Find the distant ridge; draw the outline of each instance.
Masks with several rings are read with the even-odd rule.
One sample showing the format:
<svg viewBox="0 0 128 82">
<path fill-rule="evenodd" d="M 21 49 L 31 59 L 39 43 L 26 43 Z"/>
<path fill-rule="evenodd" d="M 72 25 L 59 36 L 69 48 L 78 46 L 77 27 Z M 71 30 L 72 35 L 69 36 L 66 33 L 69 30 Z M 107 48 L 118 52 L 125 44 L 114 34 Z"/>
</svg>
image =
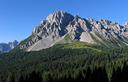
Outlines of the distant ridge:
<svg viewBox="0 0 128 82">
<path fill-rule="evenodd" d="M 18 41 L 16 40 L 12 41 L 14 42 L 2 43 L 0 43 L 0 52 L 3 53 L 8 52 L 14 48 L 18 45 Z"/>
</svg>

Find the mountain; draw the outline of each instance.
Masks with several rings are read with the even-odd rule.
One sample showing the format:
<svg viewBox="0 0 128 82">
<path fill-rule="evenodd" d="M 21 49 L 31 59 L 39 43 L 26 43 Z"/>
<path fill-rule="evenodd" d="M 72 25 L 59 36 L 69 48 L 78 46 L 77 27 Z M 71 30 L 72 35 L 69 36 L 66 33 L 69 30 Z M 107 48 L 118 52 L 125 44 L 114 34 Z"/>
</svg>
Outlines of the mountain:
<svg viewBox="0 0 128 82">
<path fill-rule="evenodd" d="M 89 18 L 85 19 L 78 16 L 74 16 L 66 12 L 62 11 L 58 11 L 52 14 L 51 14 L 38 26 L 33 30 L 32 35 L 26 39 L 22 41 L 19 45 L 15 47 L 9 43 L 11 48 L 12 48 L 15 48 L 8 53 L 4 53 L 0 55 L 0 82 L 128 82 L 128 45 L 127 47 L 128 41 L 128 23 L 124 24 L 126 25 L 121 25 L 117 23 L 102 19 L 103 20 L 97 21 L 96 20 Z"/>
<path fill-rule="evenodd" d="M 14 40 L 13 42 L 5 43 L 0 43 L 0 51 L 1 53 L 8 52 L 14 48 L 18 45 L 18 41 Z"/>
<path fill-rule="evenodd" d="M 90 44 L 103 45 L 108 47 L 111 46 L 115 46 L 120 47 L 126 45 L 128 45 L 128 24 L 126 23 L 125 25 L 121 25 L 115 22 L 110 21 L 108 20 L 102 19 L 99 21 L 96 20 L 91 18 L 82 18 L 78 16 L 79 15 L 74 16 L 66 12 L 62 11 L 58 11 L 51 14 L 46 18 L 46 19 L 41 22 L 41 24 L 34 28 L 33 32 L 32 30 L 32 35 L 30 35 L 30 37 L 21 43 L 20 48 L 20 49 L 24 49 L 28 51 L 37 51 L 39 50 L 48 48 L 56 44 L 61 43 L 71 43 L 72 41 L 76 41 L 85 42 Z"/>
</svg>

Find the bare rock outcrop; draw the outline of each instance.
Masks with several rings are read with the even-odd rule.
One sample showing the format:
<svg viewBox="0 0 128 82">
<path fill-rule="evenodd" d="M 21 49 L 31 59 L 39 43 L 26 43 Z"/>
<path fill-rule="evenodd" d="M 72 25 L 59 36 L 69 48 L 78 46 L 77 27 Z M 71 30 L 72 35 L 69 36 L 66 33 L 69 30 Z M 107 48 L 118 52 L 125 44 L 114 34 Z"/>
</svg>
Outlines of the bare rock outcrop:
<svg viewBox="0 0 128 82">
<path fill-rule="evenodd" d="M 85 42 L 92 44 L 98 44 L 102 43 L 105 44 L 108 42 L 112 43 L 113 44 L 117 44 L 115 43 L 119 42 L 118 45 L 127 44 L 128 44 L 128 23 L 124 24 L 126 25 L 121 25 L 117 23 L 104 19 L 102 19 L 99 21 L 96 20 L 91 18 L 82 18 L 78 16 L 79 15 L 74 16 L 66 12 L 62 11 L 58 11 L 54 13 L 49 15 L 42 23 L 33 29 L 31 37 L 23 44 L 19 46 L 21 47 L 19 48 L 29 51 L 41 50 L 42 49 L 48 48 L 63 40 L 67 34 L 69 35 L 71 40 L 75 40 Z"/>
</svg>

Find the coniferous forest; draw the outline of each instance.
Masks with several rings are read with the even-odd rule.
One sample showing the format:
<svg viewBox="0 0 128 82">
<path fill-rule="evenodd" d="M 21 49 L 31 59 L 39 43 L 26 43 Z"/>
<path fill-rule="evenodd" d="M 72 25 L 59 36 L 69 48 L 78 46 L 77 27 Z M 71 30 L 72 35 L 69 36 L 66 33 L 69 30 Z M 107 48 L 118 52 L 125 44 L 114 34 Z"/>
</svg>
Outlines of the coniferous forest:
<svg viewBox="0 0 128 82">
<path fill-rule="evenodd" d="M 70 44 L 58 44 L 50 48 L 45 49 L 40 51 L 36 51 L 26 52 L 24 50 L 20 50 L 17 48 L 8 53 L 1 54 L 0 57 L 0 82 L 128 82 L 128 48 L 127 46 L 121 47 L 108 47 L 92 45 L 86 45 L 82 43 L 74 43 Z"/>
</svg>

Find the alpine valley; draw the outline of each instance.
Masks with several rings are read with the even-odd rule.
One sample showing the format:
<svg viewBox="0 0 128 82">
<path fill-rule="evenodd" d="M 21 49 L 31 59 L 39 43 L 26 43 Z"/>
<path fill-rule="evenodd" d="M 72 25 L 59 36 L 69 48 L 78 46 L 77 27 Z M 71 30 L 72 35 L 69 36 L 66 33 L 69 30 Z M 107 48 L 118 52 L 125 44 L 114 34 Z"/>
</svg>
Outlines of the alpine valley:
<svg viewBox="0 0 128 82">
<path fill-rule="evenodd" d="M 20 42 L 18 46 L 17 46 L 12 50 L 8 53 L 4 53 L 0 55 L 0 82 L 128 82 L 128 22 L 123 25 L 118 24 L 117 22 L 113 22 L 105 19 L 102 19 L 98 21 L 94 19 L 90 18 L 82 18 L 78 16 L 79 15 L 74 16 L 69 13 L 62 11 L 58 11 L 51 14 L 37 26 L 33 29 L 32 34 L 26 39 Z"/>
</svg>

